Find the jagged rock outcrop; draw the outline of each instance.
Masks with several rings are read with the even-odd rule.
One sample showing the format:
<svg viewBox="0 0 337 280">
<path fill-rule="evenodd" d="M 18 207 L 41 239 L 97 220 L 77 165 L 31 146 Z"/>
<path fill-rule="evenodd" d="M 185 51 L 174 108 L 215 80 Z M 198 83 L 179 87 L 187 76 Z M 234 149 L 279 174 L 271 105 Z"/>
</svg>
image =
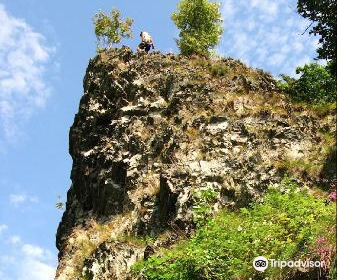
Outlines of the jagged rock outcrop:
<svg viewBox="0 0 337 280">
<path fill-rule="evenodd" d="M 127 272 L 134 262 L 154 253 L 159 248 L 174 243 L 179 236 L 187 236 L 193 232 L 193 209 L 203 190 L 212 190 L 215 195 L 213 211 L 223 207 L 238 207 L 260 197 L 269 185 L 278 183 L 287 171 L 294 171 L 305 186 L 321 180 L 320 169 L 326 157 L 324 132 L 335 133 L 335 117 L 326 113 L 322 117 L 299 106 L 291 105 L 283 95 L 277 91 L 274 79 L 262 71 L 249 68 L 240 62 L 232 59 L 210 62 L 201 58 L 185 58 L 178 55 L 154 53 L 145 56 L 133 54 L 128 48 L 103 52 L 90 61 L 84 80 L 84 93 L 70 133 L 70 153 L 73 159 L 73 166 L 71 174 L 72 184 L 68 193 L 66 209 L 57 233 L 57 244 L 60 260 L 56 280 L 93 279 L 135 279 Z M 288 170 L 291 162 L 308 162 L 315 167 L 316 173 L 305 170 Z M 148 246 L 145 237 L 154 238 L 153 246 Z"/>
</svg>

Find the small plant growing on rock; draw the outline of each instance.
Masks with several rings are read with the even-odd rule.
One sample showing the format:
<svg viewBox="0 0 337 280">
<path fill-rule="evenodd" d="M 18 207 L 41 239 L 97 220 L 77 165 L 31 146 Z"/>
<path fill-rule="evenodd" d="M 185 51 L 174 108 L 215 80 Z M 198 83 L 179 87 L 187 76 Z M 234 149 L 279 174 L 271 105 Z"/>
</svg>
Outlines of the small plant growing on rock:
<svg viewBox="0 0 337 280">
<path fill-rule="evenodd" d="M 219 43 L 223 30 L 220 8 L 220 4 L 215 2 L 210 2 L 206 0 L 183 0 L 178 5 L 178 10 L 173 13 L 171 18 L 175 23 L 180 31 L 179 38 L 177 41 L 178 46 L 182 54 L 188 56 L 195 54 L 205 56 L 209 56 L 209 50 L 214 47 Z"/>
<path fill-rule="evenodd" d="M 196 191 L 194 195 L 195 203 L 193 207 L 194 221 L 198 227 L 199 227 L 205 224 L 207 220 L 212 214 L 212 206 L 214 203 L 219 193 L 212 189 L 206 189 L 202 190 Z"/>
<path fill-rule="evenodd" d="M 65 203 L 61 201 L 61 196 L 58 196 L 58 200 L 55 204 L 55 207 L 59 210 L 65 210 Z"/>
<path fill-rule="evenodd" d="M 219 64 L 215 64 L 210 67 L 210 71 L 213 76 L 224 76 L 228 73 L 229 69 L 229 68 L 230 67 Z"/>
<path fill-rule="evenodd" d="M 95 34 L 97 38 L 97 49 L 98 51 L 105 48 L 111 48 L 113 44 L 117 44 L 121 42 L 122 38 L 132 38 L 132 32 L 131 27 L 133 23 L 133 19 L 127 17 L 124 22 L 120 17 L 120 12 L 114 9 L 111 11 L 111 15 L 108 15 L 102 11 L 100 11 L 95 15 L 93 20 L 95 28 Z"/>
</svg>

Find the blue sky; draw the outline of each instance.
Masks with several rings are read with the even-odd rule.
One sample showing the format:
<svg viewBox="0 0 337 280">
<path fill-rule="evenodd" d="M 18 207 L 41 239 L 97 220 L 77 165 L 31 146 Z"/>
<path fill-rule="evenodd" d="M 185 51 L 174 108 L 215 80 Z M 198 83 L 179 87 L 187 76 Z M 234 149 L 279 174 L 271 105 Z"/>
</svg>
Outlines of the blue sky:
<svg viewBox="0 0 337 280">
<path fill-rule="evenodd" d="M 174 39 L 179 34 L 170 19 L 170 15 L 175 9 L 177 1 L 157 0 L 132 1 L 120 0 L 108 1 L 52 0 L 0 0 L 0 280 L 48 280 L 53 279 L 56 264 L 55 234 L 62 212 L 54 207 L 59 195 L 64 202 L 70 182 L 71 159 L 68 153 L 68 132 L 77 109 L 82 92 L 82 81 L 89 58 L 95 56 L 95 38 L 93 33 L 92 16 L 100 9 L 107 11 L 114 7 L 122 11 L 123 16 L 127 15 L 134 18 L 134 38 L 125 42 L 135 50 L 139 39 L 138 35 L 141 30 L 147 30 L 153 35 L 157 50 L 164 52 L 177 51 Z M 296 0 L 222 0 L 222 6 L 225 32 L 221 43 L 216 50 L 224 56 L 229 56 L 240 59 L 254 67 L 261 68 L 272 73 L 276 76 L 282 72 L 293 76 L 295 67 L 310 61 L 314 58 L 318 39 L 301 34 L 309 24 L 295 13 Z"/>
</svg>

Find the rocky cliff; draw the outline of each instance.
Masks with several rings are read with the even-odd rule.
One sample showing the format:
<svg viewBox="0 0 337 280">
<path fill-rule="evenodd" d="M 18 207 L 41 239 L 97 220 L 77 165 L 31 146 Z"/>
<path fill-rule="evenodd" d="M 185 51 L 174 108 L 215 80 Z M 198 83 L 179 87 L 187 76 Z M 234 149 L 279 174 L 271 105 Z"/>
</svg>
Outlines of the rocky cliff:
<svg viewBox="0 0 337 280">
<path fill-rule="evenodd" d="M 210 61 L 200 58 L 186 58 L 172 54 L 166 55 L 158 53 L 138 56 L 126 48 L 102 52 L 90 61 L 84 80 L 84 93 L 70 133 L 70 151 L 73 161 L 71 176 L 72 184 L 68 193 L 66 209 L 57 232 L 57 247 L 60 251 L 56 280 L 93 279 L 135 279 L 129 273 L 130 266 L 136 261 L 146 258 L 161 248 L 172 244 L 182 236 L 186 238 L 193 233 L 195 212 L 193 208 L 202 190 L 213 190 L 216 196 L 212 212 L 224 207 L 237 208 L 261 197 L 269 185 L 277 185 L 285 174 L 289 174 L 308 187 L 319 185 L 327 189 L 336 178 L 330 167 L 333 154 L 329 154 L 335 131 L 335 112 L 312 110 L 304 106 L 291 104 L 277 89 L 273 77 L 261 70 L 252 69 L 233 59 Z"/>
</svg>

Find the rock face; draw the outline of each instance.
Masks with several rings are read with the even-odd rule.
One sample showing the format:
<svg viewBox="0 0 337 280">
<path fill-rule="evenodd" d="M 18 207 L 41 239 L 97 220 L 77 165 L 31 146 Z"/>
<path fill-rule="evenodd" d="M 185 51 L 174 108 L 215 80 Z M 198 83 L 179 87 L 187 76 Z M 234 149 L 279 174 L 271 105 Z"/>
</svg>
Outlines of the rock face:
<svg viewBox="0 0 337 280">
<path fill-rule="evenodd" d="M 273 78 L 262 71 L 250 69 L 238 61 L 227 59 L 211 62 L 198 58 L 191 58 L 155 53 L 145 56 L 137 56 L 127 48 L 103 52 L 90 61 L 84 80 L 84 93 L 70 133 L 70 153 L 73 159 L 71 176 L 72 184 L 68 193 L 66 209 L 57 232 L 57 247 L 60 251 L 56 280 L 93 279 L 136 279 L 128 272 L 135 261 L 148 257 L 161 247 L 171 245 L 180 235 L 187 236 L 193 232 L 196 203 L 203 199 L 203 192 L 212 191 L 212 209 L 215 213 L 221 207 L 238 207 L 260 197 L 270 184 L 278 184 L 285 173 L 292 173 L 305 185 L 320 181 L 322 176 L 320 167 L 328 156 L 323 148 L 326 143 L 323 132 L 335 133 L 335 117 L 325 113 L 322 117 L 304 108 L 291 105 L 283 95 L 277 91 Z M 310 162 L 316 169 L 305 170 L 288 169 L 292 162 Z M 150 247 L 146 241 L 150 236 L 154 241 Z M 218 68 L 224 70 L 219 74 Z"/>
</svg>

